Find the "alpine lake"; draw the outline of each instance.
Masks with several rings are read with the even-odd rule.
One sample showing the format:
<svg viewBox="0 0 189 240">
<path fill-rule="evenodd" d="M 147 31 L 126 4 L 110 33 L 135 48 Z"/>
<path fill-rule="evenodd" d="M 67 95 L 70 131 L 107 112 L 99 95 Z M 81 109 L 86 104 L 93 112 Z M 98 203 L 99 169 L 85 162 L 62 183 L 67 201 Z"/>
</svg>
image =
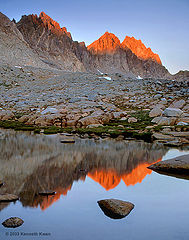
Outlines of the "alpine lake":
<svg viewBox="0 0 189 240">
<path fill-rule="evenodd" d="M 131 240 L 189 240 L 189 234 L 189 180 L 160 174 L 146 168 L 154 163 L 189 153 L 189 147 L 180 148 L 170 148 L 158 143 L 146 143 L 142 141 L 128 141 L 81 139 L 76 137 L 75 143 L 61 143 L 62 135 L 36 135 L 30 132 L 17 132 L 10 130 L 1 130 L 0 141 L 0 179 L 3 184 L 0 188 L 0 194 L 9 193 L 17 195 L 20 200 L 13 202 L 0 202 L 0 217 L 1 223 L 8 218 L 17 216 L 25 221 L 19 228 L 6 228 L 0 224 L 0 240 L 24 239 L 31 240 L 35 239 L 44 240 L 120 240 L 124 239 Z M 127 217 L 120 219 L 113 219 L 105 215 L 96 201 L 111 198 L 132 202 L 135 206 Z M 43 196 L 37 193 L 51 191 L 55 194 Z"/>
</svg>

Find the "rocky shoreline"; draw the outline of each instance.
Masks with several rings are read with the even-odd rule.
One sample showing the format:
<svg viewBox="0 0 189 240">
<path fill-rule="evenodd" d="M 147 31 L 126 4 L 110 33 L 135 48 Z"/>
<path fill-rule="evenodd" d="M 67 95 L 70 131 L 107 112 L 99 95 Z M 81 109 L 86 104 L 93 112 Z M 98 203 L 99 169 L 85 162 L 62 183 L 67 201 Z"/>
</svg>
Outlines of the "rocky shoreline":
<svg viewBox="0 0 189 240">
<path fill-rule="evenodd" d="M 181 156 L 164 161 L 159 162 L 152 165 L 148 167 L 148 168 L 161 174 L 169 175 L 172 176 L 185 179 L 189 179 L 188 172 L 189 174 L 189 154 L 187 154 L 182 156 Z"/>
<path fill-rule="evenodd" d="M 116 73 L 114 74 L 74 73 L 57 70 L 49 70 L 30 67 L 0 65 L 1 76 L 0 83 L 0 127 L 7 128 L 12 128 L 16 130 L 33 130 L 37 133 L 51 133 L 70 132 L 78 134 L 82 137 L 111 137 L 118 138 L 119 140 L 132 138 L 150 141 L 156 140 L 168 145 L 177 146 L 189 143 L 189 102 L 188 98 L 189 92 L 189 83 L 169 80 L 155 79 L 133 79 L 121 74 Z"/>
</svg>

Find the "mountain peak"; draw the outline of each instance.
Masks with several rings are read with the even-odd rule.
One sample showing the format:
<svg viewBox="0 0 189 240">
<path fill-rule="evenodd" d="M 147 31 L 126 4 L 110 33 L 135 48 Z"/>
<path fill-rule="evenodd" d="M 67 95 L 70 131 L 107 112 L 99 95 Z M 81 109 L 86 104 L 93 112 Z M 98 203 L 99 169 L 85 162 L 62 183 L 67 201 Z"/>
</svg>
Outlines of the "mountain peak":
<svg viewBox="0 0 189 240">
<path fill-rule="evenodd" d="M 113 33 L 109 33 L 107 30 L 99 39 L 95 41 L 87 47 L 89 51 L 90 51 L 95 54 L 100 53 L 109 53 L 113 52 L 118 48 L 121 46 L 120 41 Z"/>
<path fill-rule="evenodd" d="M 123 48 L 128 48 L 139 58 L 143 60 L 152 60 L 158 63 L 158 64 L 162 64 L 160 58 L 158 54 L 152 52 L 151 48 L 146 48 L 146 47 L 139 38 L 139 40 L 138 40 L 133 37 L 126 36 L 124 40 L 121 45 L 122 45 Z"/>
<path fill-rule="evenodd" d="M 62 35 L 63 33 L 67 35 L 70 39 L 71 37 L 71 35 L 69 31 L 68 33 L 66 27 L 61 28 L 58 22 L 55 21 L 44 12 L 42 11 L 39 16 L 39 17 L 47 28 L 52 32 L 58 35 Z"/>
</svg>

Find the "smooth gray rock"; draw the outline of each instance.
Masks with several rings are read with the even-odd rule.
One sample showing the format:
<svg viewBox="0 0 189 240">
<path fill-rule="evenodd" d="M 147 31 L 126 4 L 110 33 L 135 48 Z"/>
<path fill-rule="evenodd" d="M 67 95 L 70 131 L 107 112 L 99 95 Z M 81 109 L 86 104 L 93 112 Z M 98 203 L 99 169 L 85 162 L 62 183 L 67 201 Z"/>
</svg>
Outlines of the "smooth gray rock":
<svg viewBox="0 0 189 240">
<path fill-rule="evenodd" d="M 189 173 L 189 154 L 185 155 L 168 160 L 159 162 L 152 165 L 147 168 L 154 170 L 155 171 L 163 171 L 173 173 L 184 174 Z"/>
<path fill-rule="evenodd" d="M 158 107 L 155 107 L 150 111 L 149 116 L 152 117 L 157 117 L 161 115 L 163 111 Z"/>
<path fill-rule="evenodd" d="M 183 111 L 179 109 L 175 108 L 166 108 L 163 113 L 164 116 L 171 117 L 180 117 L 183 113 Z"/>
<path fill-rule="evenodd" d="M 114 219 L 118 219 L 126 217 L 131 211 L 134 207 L 134 204 L 133 204 L 129 202 L 124 201 L 116 199 L 104 199 L 106 200 L 102 200 L 98 201 L 98 204 L 106 216 L 107 216 Z"/>
</svg>

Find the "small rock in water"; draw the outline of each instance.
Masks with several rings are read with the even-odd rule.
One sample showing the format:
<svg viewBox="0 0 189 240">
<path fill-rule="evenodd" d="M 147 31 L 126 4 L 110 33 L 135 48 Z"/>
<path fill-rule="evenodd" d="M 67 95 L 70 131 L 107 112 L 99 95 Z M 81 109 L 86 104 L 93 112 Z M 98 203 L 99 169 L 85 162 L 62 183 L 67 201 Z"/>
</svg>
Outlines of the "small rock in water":
<svg viewBox="0 0 189 240">
<path fill-rule="evenodd" d="M 54 195 L 56 193 L 54 191 L 50 191 L 46 190 L 47 191 L 40 192 L 37 194 L 45 196 L 50 195 Z"/>
<path fill-rule="evenodd" d="M 131 211 L 134 208 L 134 204 L 133 204 L 129 202 L 124 201 L 115 199 L 104 199 L 106 200 L 102 200 L 98 201 L 98 203 L 100 207 L 106 216 L 107 216 L 114 219 L 120 219 L 126 217 Z"/>
<path fill-rule="evenodd" d="M 73 136 L 73 134 L 67 133 L 60 133 L 60 135 L 65 136 Z"/>
<path fill-rule="evenodd" d="M 25 222 L 23 220 L 17 217 L 12 217 L 6 220 L 2 223 L 3 226 L 9 228 L 15 228 L 20 226 Z"/>
<path fill-rule="evenodd" d="M 11 201 L 15 201 L 19 199 L 18 196 L 11 194 L 1 194 L 0 197 L 0 202 Z"/>
<path fill-rule="evenodd" d="M 63 139 L 62 138 L 61 143 L 75 143 L 75 140 L 70 138 L 65 138 L 67 139 Z"/>
</svg>

